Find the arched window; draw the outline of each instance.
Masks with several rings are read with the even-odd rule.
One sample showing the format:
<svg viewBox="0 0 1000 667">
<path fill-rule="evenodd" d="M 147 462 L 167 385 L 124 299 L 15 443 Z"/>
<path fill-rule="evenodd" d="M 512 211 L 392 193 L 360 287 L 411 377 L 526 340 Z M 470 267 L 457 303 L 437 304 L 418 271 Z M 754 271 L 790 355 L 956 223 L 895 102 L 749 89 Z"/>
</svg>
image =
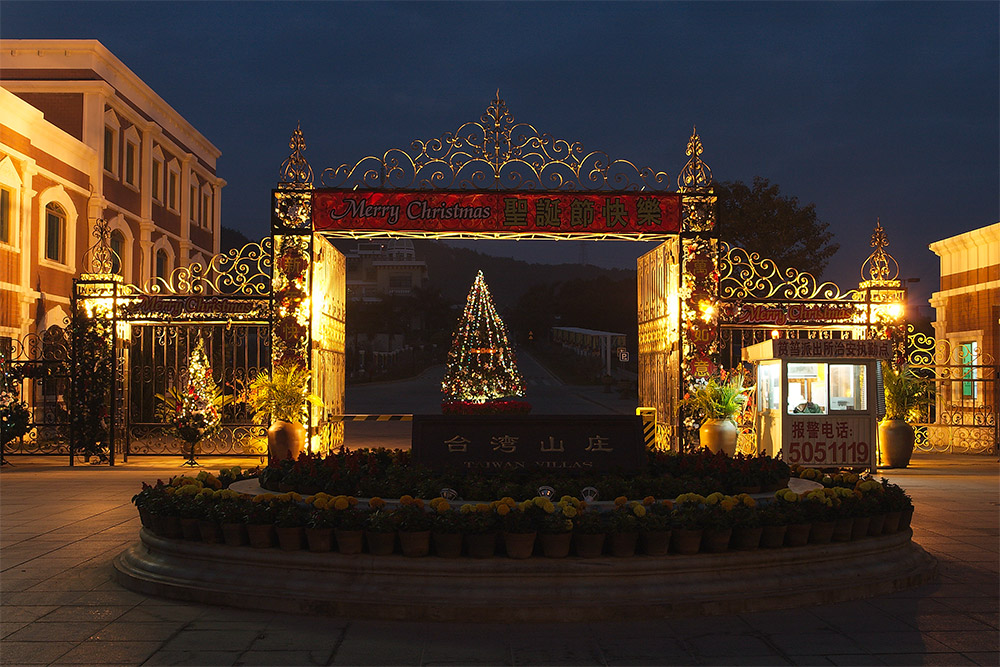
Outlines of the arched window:
<svg viewBox="0 0 1000 667">
<path fill-rule="evenodd" d="M 48 203 L 45 208 L 46 227 L 45 254 L 46 259 L 64 263 L 65 253 L 66 225 L 66 214 L 62 207 L 55 203 Z"/>
<path fill-rule="evenodd" d="M 112 257 L 112 273 L 120 275 L 123 275 L 122 264 L 124 258 L 125 244 L 125 237 L 120 231 L 116 230 L 111 233 L 110 242 L 110 247 L 113 252 Z"/>
<path fill-rule="evenodd" d="M 155 260 L 156 276 L 160 278 L 166 279 L 169 269 L 169 259 L 165 250 L 160 249 L 156 253 Z"/>
</svg>

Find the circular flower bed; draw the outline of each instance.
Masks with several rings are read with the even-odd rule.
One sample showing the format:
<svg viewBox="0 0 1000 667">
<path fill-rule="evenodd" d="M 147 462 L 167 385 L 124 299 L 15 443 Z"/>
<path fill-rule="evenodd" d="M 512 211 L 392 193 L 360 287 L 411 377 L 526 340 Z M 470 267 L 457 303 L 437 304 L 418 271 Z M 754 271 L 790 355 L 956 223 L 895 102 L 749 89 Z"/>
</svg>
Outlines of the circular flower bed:
<svg viewBox="0 0 1000 667">
<path fill-rule="evenodd" d="M 145 528 L 160 536 L 257 547 L 326 552 L 388 554 L 487 557 L 503 554 L 513 558 L 578 556 L 582 557 L 687 554 L 851 541 L 907 529 L 913 508 L 907 493 L 894 484 L 840 471 L 820 477 L 824 487 L 800 494 L 784 487 L 760 502 L 748 493 L 686 491 L 669 497 L 647 494 L 636 500 L 620 493 L 607 510 L 572 493 L 558 495 L 552 489 L 582 482 L 578 477 L 555 481 L 551 487 L 527 494 L 520 503 L 510 494 L 489 502 L 462 502 L 436 494 L 426 503 L 418 494 L 400 493 L 398 503 L 388 503 L 376 494 L 362 503 L 355 495 L 318 490 L 307 495 L 294 491 L 247 496 L 225 487 L 248 473 L 231 469 L 216 476 L 203 471 L 196 477 L 181 476 L 146 486 L 133 498 Z M 386 480 L 385 489 L 413 482 L 412 478 L 393 479 L 404 471 L 399 453 L 364 452 L 343 455 L 327 482 L 359 490 L 376 473 Z M 689 455 L 668 461 L 673 466 L 718 466 L 713 456 Z M 733 459 L 718 469 L 727 480 L 733 472 L 755 461 L 766 468 L 764 459 Z M 290 473 L 299 464 L 327 466 L 330 460 L 304 458 L 285 467 Z M 464 498 L 478 488 L 461 486 Z M 701 478 L 700 487 L 718 482 Z M 635 489 L 653 481 L 635 482 Z"/>
</svg>

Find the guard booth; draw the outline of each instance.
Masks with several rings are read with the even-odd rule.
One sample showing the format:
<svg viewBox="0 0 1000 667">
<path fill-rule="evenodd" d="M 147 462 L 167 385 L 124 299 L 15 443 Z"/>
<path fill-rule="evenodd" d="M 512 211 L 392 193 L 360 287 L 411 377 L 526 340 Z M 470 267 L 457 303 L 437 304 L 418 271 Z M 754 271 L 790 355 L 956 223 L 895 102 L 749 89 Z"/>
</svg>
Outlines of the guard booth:
<svg viewBox="0 0 1000 667">
<path fill-rule="evenodd" d="M 781 458 L 790 465 L 798 464 L 808 467 L 862 467 L 873 471 L 876 467 L 877 407 L 877 362 L 891 359 L 893 348 L 890 340 L 798 339 L 773 339 L 744 348 L 743 359 L 756 365 L 756 414 L 757 451 Z"/>
</svg>

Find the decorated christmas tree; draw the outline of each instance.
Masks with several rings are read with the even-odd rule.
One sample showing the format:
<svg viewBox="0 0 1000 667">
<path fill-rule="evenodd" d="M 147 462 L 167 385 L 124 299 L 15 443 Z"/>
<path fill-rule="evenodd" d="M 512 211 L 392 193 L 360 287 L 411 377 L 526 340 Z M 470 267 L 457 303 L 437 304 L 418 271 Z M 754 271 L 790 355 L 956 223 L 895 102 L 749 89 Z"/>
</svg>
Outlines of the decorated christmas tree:
<svg viewBox="0 0 1000 667">
<path fill-rule="evenodd" d="M 495 307 L 481 270 L 470 289 L 464 311 L 459 319 L 448 358 L 446 371 L 442 385 L 443 399 L 445 404 L 460 402 L 482 404 L 522 397 L 525 393 L 524 381 L 517 368 L 514 352 L 509 343 L 505 327 Z"/>
<path fill-rule="evenodd" d="M 224 397 L 212 376 L 212 370 L 200 338 L 189 359 L 188 370 L 188 386 L 183 390 L 172 388 L 164 395 L 156 395 L 161 400 L 160 417 L 167 425 L 167 430 L 177 437 L 185 441 L 190 447 L 188 454 L 190 464 L 194 461 L 195 446 L 200 440 L 209 435 L 218 427 L 221 421 L 223 406 L 229 401 L 228 397 Z"/>
</svg>

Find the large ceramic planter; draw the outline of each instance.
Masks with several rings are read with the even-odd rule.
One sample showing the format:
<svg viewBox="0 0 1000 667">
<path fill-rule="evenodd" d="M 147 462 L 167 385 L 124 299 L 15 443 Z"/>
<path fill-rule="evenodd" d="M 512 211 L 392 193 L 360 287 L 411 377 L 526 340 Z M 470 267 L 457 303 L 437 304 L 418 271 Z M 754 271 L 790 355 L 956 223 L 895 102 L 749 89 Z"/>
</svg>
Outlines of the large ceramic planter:
<svg viewBox="0 0 1000 667">
<path fill-rule="evenodd" d="M 638 533 L 634 532 L 628 532 L 626 533 L 612 533 L 610 536 L 610 550 L 612 555 L 616 557 L 629 557 L 634 556 L 638 539 Z"/>
<path fill-rule="evenodd" d="M 593 558 L 600 557 L 603 551 L 604 542 L 606 537 L 604 533 L 598 533 L 594 534 L 588 533 L 573 533 L 573 540 L 574 546 L 577 556 L 584 558 Z"/>
<path fill-rule="evenodd" d="M 297 459 L 304 446 L 306 435 L 306 431 L 303 425 L 298 423 L 276 420 L 267 431 L 268 441 L 268 453 L 273 462 L 284 460 L 289 457 L 293 461 Z"/>
<path fill-rule="evenodd" d="M 361 553 L 363 549 L 363 543 L 364 531 L 359 529 L 357 530 L 347 530 L 338 528 L 333 531 L 335 536 L 338 550 L 341 554 L 352 555 Z"/>
<path fill-rule="evenodd" d="M 878 429 L 879 439 L 882 458 L 882 466 L 890 468 L 906 468 L 910 461 L 914 447 L 915 435 L 913 427 L 903 420 L 884 420 L 879 422 Z"/>
<path fill-rule="evenodd" d="M 670 548 L 672 552 L 683 555 L 692 555 L 698 553 L 701 547 L 702 537 L 703 532 L 702 529 L 693 529 L 674 528 L 671 533 L 671 541 Z"/>
<path fill-rule="evenodd" d="M 471 558 L 489 558 L 494 556 L 496 548 L 497 537 L 496 532 L 489 532 L 485 533 L 471 533 L 464 536 L 467 553 Z"/>
<path fill-rule="evenodd" d="M 403 555 L 409 557 L 423 557 L 428 555 L 430 551 L 430 531 L 401 531 L 398 532 Z"/>
<path fill-rule="evenodd" d="M 524 559 L 529 558 L 532 554 L 536 537 L 536 532 L 526 533 L 513 533 L 505 531 L 503 534 L 505 547 L 508 557 L 516 559 Z"/>
<path fill-rule="evenodd" d="M 563 533 L 543 533 L 538 537 L 542 547 L 543 556 L 551 558 L 564 558 L 568 556 L 572 541 L 572 532 L 565 532 Z"/>
<path fill-rule="evenodd" d="M 730 456 L 736 454 L 739 429 L 733 421 L 726 419 L 707 420 L 699 429 L 699 438 L 701 446 L 707 448 L 713 453 L 723 452 Z"/>
<path fill-rule="evenodd" d="M 432 538 L 435 554 L 440 557 L 449 558 L 457 558 L 461 556 L 462 548 L 462 533 L 456 533 L 432 532 Z"/>
<path fill-rule="evenodd" d="M 666 530 L 662 531 L 649 531 L 641 533 L 641 539 L 642 549 L 645 554 L 649 556 L 665 556 L 669 551 L 669 547 L 671 536 L 671 530 Z"/>
</svg>

